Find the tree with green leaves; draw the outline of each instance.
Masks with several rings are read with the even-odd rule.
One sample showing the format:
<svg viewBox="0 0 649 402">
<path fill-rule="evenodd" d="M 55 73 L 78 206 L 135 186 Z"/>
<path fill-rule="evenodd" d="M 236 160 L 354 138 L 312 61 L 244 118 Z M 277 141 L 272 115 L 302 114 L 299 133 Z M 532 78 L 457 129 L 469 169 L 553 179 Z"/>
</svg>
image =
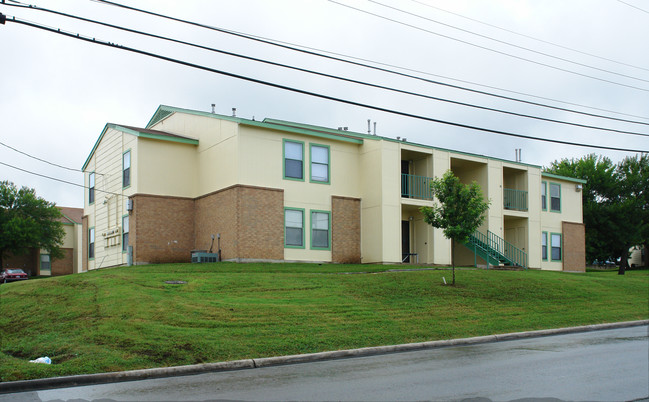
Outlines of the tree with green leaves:
<svg viewBox="0 0 649 402">
<path fill-rule="evenodd" d="M 442 177 L 431 180 L 430 186 L 432 195 L 439 203 L 431 207 L 424 207 L 420 208 L 426 222 L 436 228 L 441 228 L 446 238 L 451 239 L 451 256 L 453 277 L 451 283 L 455 286 L 455 243 L 465 243 L 484 221 L 484 215 L 489 207 L 489 201 L 484 200 L 481 188 L 475 181 L 469 185 L 464 185 L 456 175 L 449 169 Z"/>
<path fill-rule="evenodd" d="M 26 187 L 19 189 L 12 183 L 8 181 L 1 181 L 0 186 L 0 267 L 3 267 L 3 258 L 8 254 L 21 255 L 35 248 L 46 249 L 53 260 L 64 256 L 61 247 L 65 234 L 62 223 L 58 220 L 63 216 L 55 204 L 37 196 L 34 190 Z"/>
<path fill-rule="evenodd" d="M 586 228 L 586 255 L 588 261 L 603 260 L 611 257 L 616 258 L 620 257 L 620 274 L 624 274 L 627 264 L 629 248 L 641 244 L 647 244 L 649 237 L 649 156 L 645 155 L 626 158 L 616 165 L 608 158 L 591 154 L 579 159 L 565 159 L 553 162 L 546 171 L 557 174 L 586 180 L 583 189 L 583 218 Z"/>
</svg>

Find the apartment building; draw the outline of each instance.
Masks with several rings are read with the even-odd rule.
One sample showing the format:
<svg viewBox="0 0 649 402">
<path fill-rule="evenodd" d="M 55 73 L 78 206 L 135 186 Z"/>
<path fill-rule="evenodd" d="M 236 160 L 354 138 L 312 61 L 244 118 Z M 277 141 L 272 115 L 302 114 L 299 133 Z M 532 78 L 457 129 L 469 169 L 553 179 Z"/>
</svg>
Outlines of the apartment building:
<svg viewBox="0 0 649 402">
<path fill-rule="evenodd" d="M 377 136 L 271 119 L 259 121 L 161 105 L 144 128 L 107 123 L 84 165 L 86 191 L 83 224 L 83 270 L 122 265 L 190 261 L 192 250 L 221 251 L 222 260 L 245 261 L 294 261 L 348 263 L 410 263 L 446 265 L 451 263 L 451 244 L 441 231 L 426 224 L 418 208 L 432 204 L 429 188 L 430 178 L 440 176 L 450 169 L 465 183 L 476 181 L 491 204 L 485 223 L 464 247 L 456 247 L 457 264 L 485 266 L 505 265 L 553 270 L 584 271 L 585 255 L 581 186 L 584 181 L 543 173 L 540 167 Z"/>
</svg>

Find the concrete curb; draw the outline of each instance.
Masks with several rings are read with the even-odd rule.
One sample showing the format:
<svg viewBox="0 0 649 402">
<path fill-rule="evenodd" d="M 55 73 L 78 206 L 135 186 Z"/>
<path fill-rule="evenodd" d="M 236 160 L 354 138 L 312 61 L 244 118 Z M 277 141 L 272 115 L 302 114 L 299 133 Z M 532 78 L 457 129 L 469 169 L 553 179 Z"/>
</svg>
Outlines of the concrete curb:
<svg viewBox="0 0 649 402">
<path fill-rule="evenodd" d="M 139 380 L 226 371 L 257 368 L 347 358 L 360 357 L 454 346 L 471 345 L 548 336 L 649 325 L 649 320 L 632 321 L 602 324 L 512 333 L 455 339 L 372 347 L 305 354 L 241 360 L 181 366 L 82 375 L 7 382 L 0 383 L 0 394 L 68 387 Z"/>
</svg>

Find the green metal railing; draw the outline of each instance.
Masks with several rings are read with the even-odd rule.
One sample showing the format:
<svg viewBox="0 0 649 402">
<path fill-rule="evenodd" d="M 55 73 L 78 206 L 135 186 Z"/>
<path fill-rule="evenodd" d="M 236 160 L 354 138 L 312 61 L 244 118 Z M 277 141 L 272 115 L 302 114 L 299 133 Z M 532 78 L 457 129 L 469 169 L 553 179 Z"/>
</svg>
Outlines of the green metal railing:
<svg viewBox="0 0 649 402">
<path fill-rule="evenodd" d="M 486 235 L 477 230 L 469 239 L 466 246 L 487 261 L 488 264 L 495 265 L 508 265 L 519 266 L 527 269 L 527 254 L 502 238 L 492 232 L 488 231 Z"/>
<path fill-rule="evenodd" d="M 401 174 L 401 196 L 407 198 L 411 198 L 427 200 L 432 200 L 433 198 L 430 189 L 430 182 L 432 179 L 428 177 L 406 174 Z"/>
<path fill-rule="evenodd" d="M 528 192 L 526 191 L 511 189 L 503 188 L 504 208 L 506 209 L 511 210 L 528 211 Z"/>
</svg>

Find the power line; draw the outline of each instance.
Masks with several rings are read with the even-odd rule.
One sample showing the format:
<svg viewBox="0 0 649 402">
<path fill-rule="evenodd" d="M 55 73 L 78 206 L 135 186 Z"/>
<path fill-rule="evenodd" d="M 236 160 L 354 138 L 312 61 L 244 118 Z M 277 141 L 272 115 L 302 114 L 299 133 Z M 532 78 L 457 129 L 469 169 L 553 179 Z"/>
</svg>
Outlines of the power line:
<svg viewBox="0 0 649 402">
<path fill-rule="evenodd" d="M 9 164 L 0 161 L 0 165 L 3 165 L 26 173 L 66 184 L 78 187 L 85 189 L 90 189 L 90 187 L 76 183 L 57 178 L 38 173 L 31 171 Z M 97 189 L 95 186 L 94 191 L 100 192 L 108 194 L 120 196 L 128 198 L 128 196 L 118 193 Z"/>
<path fill-rule="evenodd" d="M 619 2 L 624 4 L 630 7 L 634 8 L 638 10 L 649 14 L 649 11 L 646 10 L 631 4 L 621 0 L 618 0 Z"/>
<path fill-rule="evenodd" d="M 586 74 L 555 66 L 545 63 L 532 60 L 521 56 L 517 56 L 512 54 L 494 49 L 450 36 L 438 33 L 424 28 L 375 13 L 355 7 L 333 0 L 329 0 L 329 2 L 363 13 L 382 19 L 402 25 L 425 32 L 462 43 L 485 50 L 510 57 L 520 60 L 529 62 L 553 69 L 592 79 L 646 92 L 649 92 L 649 89 L 626 84 Z M 648 80 L 633 78 L 637 80 L 649 82 Z"/>
<path fill-rule="evenodd" d="M 103 22 L 36 6 L 31 6 L 28 8 L 51 13 L 79 20 L 145 36 L 181 44 L 244 59 L 298 71 L 355 84 L 428 99 L 468 107 L 520 117 L 590 129 L 605 131 L 638 136 L 645 136 L 649 137 L 649 134 L 623 130 L 602 127 L 559 120 L 494 108 L 427 95 L 424 94 L 366 82 L 329 74 L 285 64 L 270 61 L 240 54 L 167 37 Z M 16 7 L 24 8 L 26 6 L 10 5 Z M 649 123 L 638 123 L 648 125 Z"/>
<path fill-rule="evenodd" d="M 14 151 L 29 157 L 36 160 L 64 169 L 76 172 L 79 172 L 83 173 L 83 171 L 81 170 L 68 167 L 57 164 L 40 158 L 34 156 L 25 152 L 19 150 L 2 142 L 0 142 L 0 146 L 1 145 Z"/>
<path fill-rule="evenodd" d="M 647 124 L 647 123 L 584 112 L 510 97 L 451 84 L 439 81 L 431 80 L 421 77 L 353 61 L 351 60 L 359 60 L 389 67 L 443 78 L 465 83 L 536 98 L 611 113 L 644 119 L 649 119 L 644 116 L 639 116 L 563 101 L 500 88 L 453 78 L 441 76 L 390 64 L 364 59 L 342 54 L 274 40 L 262 37 L 225 29 L 145 10 L 106 0 L 90 0 L 98 3 L 126 9 L 190 25 L 278 47 L 302 53 L 332 60 L 418 80 L 425 82 L 479 94 L 527 104 L 537 106 L 594 117 L 638 124 Z M 315 52 L 315 50 L 347 58 L 334 57 Z M 9 0 L 17 3 L 17 0 Z M 303 47 L 301 49 L 295 46 Z"/>
<path fill-rule="evenodd" d="M 447 121 L 419 115 L 394 110 L 313 92 L 237 74 L 157 54 L 134 48 L 103 41 L 53 28 L 13 17 L 7 21 L 24 25 L 99 45 L 115 48 L 190 67 L 230 77 L 271 87 L 350 105 L 406 117 L 473 130 L 526 139 L 582 147 L 628 152 L 647 152 L 647 150 L 632 149 L 579 143 L 553 139 L 549 139 L 479 127 L 461 123 Z"/>
<path fill-rule="evenodd" d="M 560 48 L 578 53 L 610 62 L 642 70 L 649 71 L 649 68 L 642 67 L 597 55 L 553 42 L 542 39 L 508 29 L 489 23 L 454 12 L 417 0 L 410 0 L 413 2 L 424 6 L 442 11 L 474 22 L 516 35 L 554 46 Z"/>
</svg>

